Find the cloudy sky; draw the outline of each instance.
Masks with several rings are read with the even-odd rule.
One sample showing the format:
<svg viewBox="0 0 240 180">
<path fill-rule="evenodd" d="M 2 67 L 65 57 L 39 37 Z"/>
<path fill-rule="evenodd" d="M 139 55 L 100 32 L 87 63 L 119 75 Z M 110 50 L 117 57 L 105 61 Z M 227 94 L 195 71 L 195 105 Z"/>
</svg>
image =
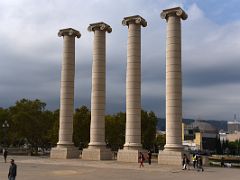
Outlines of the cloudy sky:
<svg viewBox="0 0 240 180">
<path fill-rule="evenodd" d="M 165 117 L 165 50 L 166 22 L 160 18 L 160 13 L 163 9 L 177 6 L 181 6 L 188 14 L 189 18 L 182 22 L 182 46 L 183 80 L 183 118 L 228 120 L 233 118 L 234 113 L 240 114 L 240 4 L 239 0 L 210 0 L 206 1 L 200 0 L 120 0 L 116 1 L 110 0 L 41 0 L 37 1 L 29 0 L 0 0 L 0 107 L 9 107 L 22 98 L 34 99 L 38 98 L 47 103 L 47 108 L 53 110 L 59 108 L 60 80 L 62 49 L 62 38 L 57 37 L 58 29 L 71 27 L 81 31 L 82 37 L 76 40 L 76 68 L 75 91 L 75 108 L 85 104 L 90 108 L 91 80 L 92 46 L 93 34 L 87 31 L 88 24 L 103 21 L 107 23 L 113 28 L 113 32 L 107 35 L 107 113 L 113 113 L 125 110 L 125 81 L 127 42 L 127 27 L 122 26 L 121 22 L 124 16 L 140 15 L 147 20 L 148 26 L 142 29 L 142 107 L 146 110 L 152 110 L 160 117 Z"/>
</svg>

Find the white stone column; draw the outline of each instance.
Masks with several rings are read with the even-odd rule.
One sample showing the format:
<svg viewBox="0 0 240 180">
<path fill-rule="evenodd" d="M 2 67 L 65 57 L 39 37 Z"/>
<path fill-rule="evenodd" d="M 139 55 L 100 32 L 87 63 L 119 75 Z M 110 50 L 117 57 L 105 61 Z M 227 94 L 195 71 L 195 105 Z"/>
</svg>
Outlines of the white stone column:
<svg viewBox="0 0 240 180">
<path fill-rule="evenodd" d="M 101 22 L 97 23 L 91 24 L 90 25 L 87 30 L 94 32 L 93 51 L 92 75 L 92 83 L 91 106 L 91 114 L 90 137 L 90 142 L 88 148 L 83 150 L 82 158 L 90 160 L 101 160 L 112 159 L 112 154 L 110 150 L 106 148 L 105 135 L 105 101 L 106 91 L 105 93 L 106 85 L 106 32 L 111 33 L 112 29 L 108 24 Z"/>
<path fill-rule="evenodd" d="M 127 63 L 126 84 L 126 125 L 125 142 L 123 151 L 118 151 L 118 160 L 120 161 L 137 162 L 138 152 L 142 150 L 141 137 L 141 26 L 146 27 L 148 23 L 139 15 L 135 16 L 125 17 L 121 24 L 128 27 Z"/>
<path fill-rule="evenodd" d="M 61 78 L 60 101 L 60 110 L 59 133 L 59 141 L 57 144 L 57 148 L 53 148 L 51 152 L 51 158 L 77 158 L 79 155 L 79 151 L 74 147 L 72 139 L 73 131 L 73 122 L 74 100 L 74 87 L 75 65 L 75 37 L 80 38 L 80 32 L 70 28 L 67 29 L 63 29 L 59 31 L 58 35 L 59 37 L 63 36 L 63 56 L 62 65 Z"/>
<path fill-rule="evenodd" d="M 187 14 L 179 7 L 176 8 L 166 9 L 161 13 L 161 17 L 167 21 L 167 30 L 166 53 L 166 143 L 163 154 L 159 156 L 159 163 L 162 164 L 170 163 L 171 164 L 181 164 L 181 156 L 183 151 L 182 140 L 182 92 L 181 53 L 181 19 L 187 19 Z M 170 153 L 172 158 L 167 157 L 168 162 L 164 162 L 165 160 L 162 155 L 165 153 L 169 156 Z"/>
</svg>

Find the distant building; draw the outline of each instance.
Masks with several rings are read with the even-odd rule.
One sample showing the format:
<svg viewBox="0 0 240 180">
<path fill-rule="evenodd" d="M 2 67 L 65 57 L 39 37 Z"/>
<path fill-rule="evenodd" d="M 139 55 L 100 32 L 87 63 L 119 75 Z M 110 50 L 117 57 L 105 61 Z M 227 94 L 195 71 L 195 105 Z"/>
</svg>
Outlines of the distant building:
<svg viewBox="0 0 240 180">
<path fill-rule="evenodd" d="M 229 142 L 233 142 L 239 140 L 240 140 L 240 131 L 238 132 L 236 132 L 231 134 L 227 134 L 227 139 Z"/>
<path fill-rule="evenodd" d="M 228 133 L 229 133 L 232 134 L 230 133 L 240 132 L 240 122 L 235 120 L 236 121 L 229 121 L 228 124 Z"/>
<path fill-rule="evenodd" d="M 222 133 L 219 133 L 220 140 L 223 141 L 229 140 L 227 141 L 232 142 L 239 141 L 240 139 L 240 132 L 228 133 L 220 132 Z"/>
<path fill-rule="evenodd" d="M 187 124 L 182 123 L 182 129 L 183 135 L 182 133 L 183 145 L 186 147 L 192 150 L 200 150 L 211 151 L 215 151 L 216 142 L 216 138 L 218 135 L 218 130 L 210 124 L 199 120 L 187 125 Z"/>
</svg>

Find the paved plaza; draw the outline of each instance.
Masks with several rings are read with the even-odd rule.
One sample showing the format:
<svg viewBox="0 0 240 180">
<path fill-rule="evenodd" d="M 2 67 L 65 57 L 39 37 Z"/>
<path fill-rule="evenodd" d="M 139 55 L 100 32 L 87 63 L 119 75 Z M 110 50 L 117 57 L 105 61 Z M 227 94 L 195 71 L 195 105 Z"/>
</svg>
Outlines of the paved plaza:
<svg viewBox="0 0 240 180">
<path fill-rule="evenodd" d="M 113 161 L 87 161 L 79 159 L 56 160 L 50 159 L 46 157 L 37 157 L 21 156 L 11 157 L 10 155 L 9 159 L 14 158 L 18 166 L 18 171 L 17 180 L 74 180 L 78 179 L 85 180 L 128 180 L 132 179 L 141 180 L 168 180 L 172 179 L 183 180 L 189 179 L 196 180 L 235 180 L 239 179 L 240 169 L 228 168 L 222 168 L 206 167 L 204 172 L 198 172 L 194 170 L 189 170 L 185 171 L 181 170 L 181 167 L 173 166 L 169 166 L 159 165 L 155 162 L 151 165 L 145 164 L 145 168 L 139 168 L 138 164 L 134 163 L 129 163 Z M 9 163 L 4 163 L 2 158 L 1 160 L 0 167 L 0 180 L 7 180 L 7 174 L 9 166 Z"/>
</svg>

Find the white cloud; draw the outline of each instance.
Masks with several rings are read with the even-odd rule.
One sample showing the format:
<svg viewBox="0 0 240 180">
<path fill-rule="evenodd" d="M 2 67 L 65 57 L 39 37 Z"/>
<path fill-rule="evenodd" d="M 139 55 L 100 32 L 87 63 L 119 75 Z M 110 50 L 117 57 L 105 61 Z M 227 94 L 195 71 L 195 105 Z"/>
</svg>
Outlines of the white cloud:
<svg viewBox="0 0 240 180">
<path fill-rule="evenodd" d="M 200 114 L 207 118 L 226 119 L 235 107 L 239 103 L 234 98 L 238 99 L 237 83 L 229 82 L 225 85 L 226 81 L 222 83 L 218 80 L 214 86 L 206 85 L 203 77 L 200 85 L 196 86 L 192 81 L 198 81 L 198 77 L 192 77 L 196 71 L 202 72 L 203 76 L 206 70 L 215 72 L 218 68 L 226 67 L 225 76 L 229 76 L 226 72 L 231 71 L 233 67 L 239 66 L 240 48 L 240 20 L 221 24 L 215 23 L 196 3 L 189 6 L 188 1 L 147 0 L 120 0 L 116 2 L 111 0 L 72 1 L 68 0 L 42 0 L 37 2 L 30 0 L 1 0 L 0 5 L 0 20 L 1 24 L 0 35 L 0 69 L 0 99 L 4 99 L 0 106 L 8 106 L 20 97 L 42 98 L 53 109 L 58 107 L 59 97 L 59 86 L 62 44 L 62 38 L 57 37 L 58 30 L 62 28 L 73 27 L 81 32 L 82 37 L 76 40 L 76 63 L 75 102 L 76 106 L 83 104 L 90 104 L 92 49 L 92 42 L 93 34 L 87 31 L 88 24 L 96 22 L 104 21 L 112 26 L 113 32 L 107 35 L 107 112 L 124 111 L 125 89 L 125 80 L 127 40 L 127 28 L 121 25 L 122 17 L 138 14 L 147 20 L 148 26 L 142 29 L 142 103 L 145 109 L 153 109 L 158 114 L 163 114 L 164 108 L 158 106 L 164 102 L 165 49 L 166 22 L 160 18 L 160 10 L 174 6 L 183 6 L 189 16 L 187 20 L 182 22 L 183 70 L 185 75 L 184 80 L 188 82 L 184 88 L 184 113 L 185 117 L 193 117 Z M 215 91 L 217 95 L 210 105 L 206 105 L 213 96 Z M 223 93 L 233 88 L 231 95 Z M 225 112 L 222 104 L 227 104 Z M 218 114 L 217 111 L 226 113 Z M 210 106 L 213 110 L 209 111 Z"/>
</svg>

